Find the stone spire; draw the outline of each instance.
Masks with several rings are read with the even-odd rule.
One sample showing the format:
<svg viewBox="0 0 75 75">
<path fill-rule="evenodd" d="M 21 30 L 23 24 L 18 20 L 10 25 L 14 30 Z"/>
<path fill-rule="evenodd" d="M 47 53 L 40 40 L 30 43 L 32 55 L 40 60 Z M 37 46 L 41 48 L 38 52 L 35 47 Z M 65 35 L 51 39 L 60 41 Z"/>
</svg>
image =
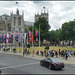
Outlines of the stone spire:
<svg viewBox="0 0 75 75">
<path fill-rule="evenodd" d="M 11 17 L 13 14 L 13 9 L 10 14 Z"/>
<path fill-rule="evenodd" d="M 17 8 L 16 13 L 18 16 L 19 14 L 19 10 Z"/>
<path fill-rule="evenodd" d="M 22 11 L 22 15 L 24 18 L 24 11 Z"/>
</svg>

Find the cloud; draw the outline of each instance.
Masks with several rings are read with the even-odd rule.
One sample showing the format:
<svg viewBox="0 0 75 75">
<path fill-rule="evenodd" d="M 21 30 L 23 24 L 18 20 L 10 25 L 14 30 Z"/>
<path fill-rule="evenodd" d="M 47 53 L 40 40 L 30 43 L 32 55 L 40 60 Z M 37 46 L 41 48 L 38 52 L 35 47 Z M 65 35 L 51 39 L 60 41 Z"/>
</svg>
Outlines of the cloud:
<svg viewBox="0 0 75 75">
<path fill-rule="evenodd" d="M 24 20 L 27 21 L 34 22 L 35 17 L 34 19 L 35 13 L 40 13 L 44 11 L 43 7 L 45 6 L 45 11 L 49 13 L 49 24 L 51 25 L 51 29 L 49 30 L 55 30 L 61 28 L 62 24 L 65 22 L 67 22 L 71 20 L 75 19 L 75 2 L 73 1 L 18 1 L 18 5 L 16 5 L 16 1 L 0 1 L 0 15 L 2 15 L 6 13 L 6 14 L 10 15 L 10 14 L 13 9 L 14 15 L 16 12 L 17 7 L 20 11 L 20 13 L 21 15 L 23 10 L 24 12 Z"/>
</svg>

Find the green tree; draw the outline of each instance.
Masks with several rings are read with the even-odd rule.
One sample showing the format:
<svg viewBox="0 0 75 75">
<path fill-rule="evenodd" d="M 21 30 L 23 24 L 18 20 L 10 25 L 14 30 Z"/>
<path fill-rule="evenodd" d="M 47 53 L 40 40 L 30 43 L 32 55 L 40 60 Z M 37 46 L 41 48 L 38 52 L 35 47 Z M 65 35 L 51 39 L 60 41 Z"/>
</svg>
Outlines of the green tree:
<svg viewBox="0 0 75 75">
<path fill-rule="evenodd" d="M 62 35 L 63 37 L 62 33 L 62 29 L 60 28 L 56 30 L 57 39 L 58 43 L 60 41 L 62 41 Z"/>
<path fill-rule="evenodd" d="M 69 40 L 70 43 L 70 40 L 73 40 L 74 42 L 75 38 L 75 33 L 74 29 L 75 25 L 75 20 L 67 22 L 66 21 L 63 25 L 62 23 L 62 30 L 63 34 L 62 32 L 63 36 L 63 40 L 67 40 L 65 41 Z"/>
<path fill-rule="evenodd" d="M 49 32 L 49 39 L 52 44 L 55 44 L 53 43 L 57 42 L 57 40 L 56 31 L 52 30 L 50 31 Z"/>
<path fill-rule="evenodd" d="M 31 26 L 29 26 L 28 29 L 29 30 L 32 32 L 33 32 L 33 40 L 34 42 L 36 38 L 35 37 L 35 27 Z M 33 27 L 33 31 L 32 29 Z"/>
<path fill-rule="evenodd" d="M 50 24 L 49 26 L 47 19 L 46 21 L 46 18 L 42 17 L 43 18 L 39 17 L 38 19 L 34 24 L 35 28 L 39 31 L 39 24 L 40 26 L 40 38 L 42 43 L 43 39 L 44 39 L 48 40 L 46 39 L 47 35 L 47 31 L 48 32 L 50 28 Z"/>
</svg>

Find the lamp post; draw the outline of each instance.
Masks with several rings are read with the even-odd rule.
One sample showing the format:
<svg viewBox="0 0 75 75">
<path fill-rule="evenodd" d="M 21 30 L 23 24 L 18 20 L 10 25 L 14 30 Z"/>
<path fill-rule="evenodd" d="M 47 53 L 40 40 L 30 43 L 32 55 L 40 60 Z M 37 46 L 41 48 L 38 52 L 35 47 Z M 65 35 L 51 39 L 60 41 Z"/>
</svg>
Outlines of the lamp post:
<svg viewBox="0 0 75 75">
<path fill-rule="evenodd" d="M 73 29 L 73 30 L 75 34 L 75 25 Z M 74 48 L 75 46 L 75 39 L 74 41 Z"/>
<path fill-rule="evenodd" d="M 67 39 L 65 41 L 69 40 L 66 38 L 68 34 L 68 30 L 65 30 L 66 36 L 65 38 Z M 65 44 L 66 44 L 66 43 L 65 42 Z"/>
<path fill-rule="evenodd" d="M 27 39 L 26 50 L 26 55 L 27 57 L 27 52 L 28 48 L 27 47 L 29 43 L 28 42 L 28 32 L 29 32 L 27 27 Z"/>
<path fill-rule="evenodd" d="M 33 36 L 33 28 L 34 28 L 34 26 L 32 26 L 32 36 Z M 33 40 L 32 40 L 32 51 L 33 51 Z M 32 38 L 32 39 L 34 39 Z"/>
<path fill-rule="evenodd" d="M 40 23 L 39 25 L 39 56 L 40 54 Z"/>
</svg>

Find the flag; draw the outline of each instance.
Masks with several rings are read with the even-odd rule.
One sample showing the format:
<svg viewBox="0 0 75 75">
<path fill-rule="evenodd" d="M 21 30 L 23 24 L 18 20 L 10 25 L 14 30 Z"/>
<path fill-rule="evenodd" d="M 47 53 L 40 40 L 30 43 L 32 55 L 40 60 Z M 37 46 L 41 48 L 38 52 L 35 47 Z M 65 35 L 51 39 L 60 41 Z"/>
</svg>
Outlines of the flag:
<svg viewBox="0 0 75 75">
<path fill-rule="evenodd" d="M 16 33 L 14 32 L 15 37 L 16 35 Z"/>
<path fill-rule="evenodd" d="M 5 34 L 2 36 L 4 36 L 3 39 L 4 44 L 5 42 Z"/>
<path fill-rule="evenodd" d="M 4 33 L 4 37 L 5 39 L 5 35 Z"/>
<path fill-rule="evenodd" d="M 26 33 L 24 33 L 23 40 L 24 44 L 25 43 L 26 37 Z"/>
<path fill-rule="evenodd" d="M 36 29 L 36 41 L 35 39 L 36 43 L 38 43 L 39 35 L 39 31 L 38 33 Z"/>
<path fill-rule="evenodd" d="M 9 35 L 9 38 L 11 38 L 11 32 Z"/>
<path fill-rule="evenodd" d="M 0 43 L 3 43 L 3 36 L 4 35 L 0 34 Z"/>
<path fill-rule="evenodd" d="M 2 44 L 3 42 L 3 34 L 2 36 Z"/>
<path fill-rule="evenodd" d="M 20 31 L 18 34 L 18 37 L 20 37 Z"/>
<path fill-rule="evenodd" d="M 7 32 L 7 43 L 9 43 L 9 34 Z"/>
<path fill-rule="evenodd" d="M 15 39 L 18 43 L 18 34 L 15 35 Z"/>
<path fill-rule="evenodd" d="M 13 43 L 13 34 L 11 34 L 11 43 Z"/>
<path fill-rule="evenodd" d="M 22 33 L 18 33 L 18 41 L 20 44 L 22 37 Z"/>
<path fill-rule="evenodd" d="M 6 35 L 4 34 L 3 38 L 3 42 L 6 43 L 6 39 L 7 39 Z"/>
<path fill-rule="evenodd" d="M 23 39 L 26 39 L 26 33 L 24 33 L 24 35 Z"/>
<path fill-rule="evenodd" d="M 10 44 L 12 40 L 11 37 L 11 32 L 9 35 L 9 42 Z"/>
<path fill-rule="evenodd" d="M 24 33 L 23 31 L 23 35 L 24 37 Z"/>
<path fill-rule="evenodd" d="M 33 40 L 33 36 L 32 32 L 29 31 L 29 42 L 31 42 L 32 44 Z"/>
<path fill-rule="evenodd" d="M 37 29 L 36 31 L 36 37 L 37 35 Z"/>
<path fill-rule="evenodd" d="M 1 42 L 1 33 L 0 35 L 0 44 Z"/>
</svg>

